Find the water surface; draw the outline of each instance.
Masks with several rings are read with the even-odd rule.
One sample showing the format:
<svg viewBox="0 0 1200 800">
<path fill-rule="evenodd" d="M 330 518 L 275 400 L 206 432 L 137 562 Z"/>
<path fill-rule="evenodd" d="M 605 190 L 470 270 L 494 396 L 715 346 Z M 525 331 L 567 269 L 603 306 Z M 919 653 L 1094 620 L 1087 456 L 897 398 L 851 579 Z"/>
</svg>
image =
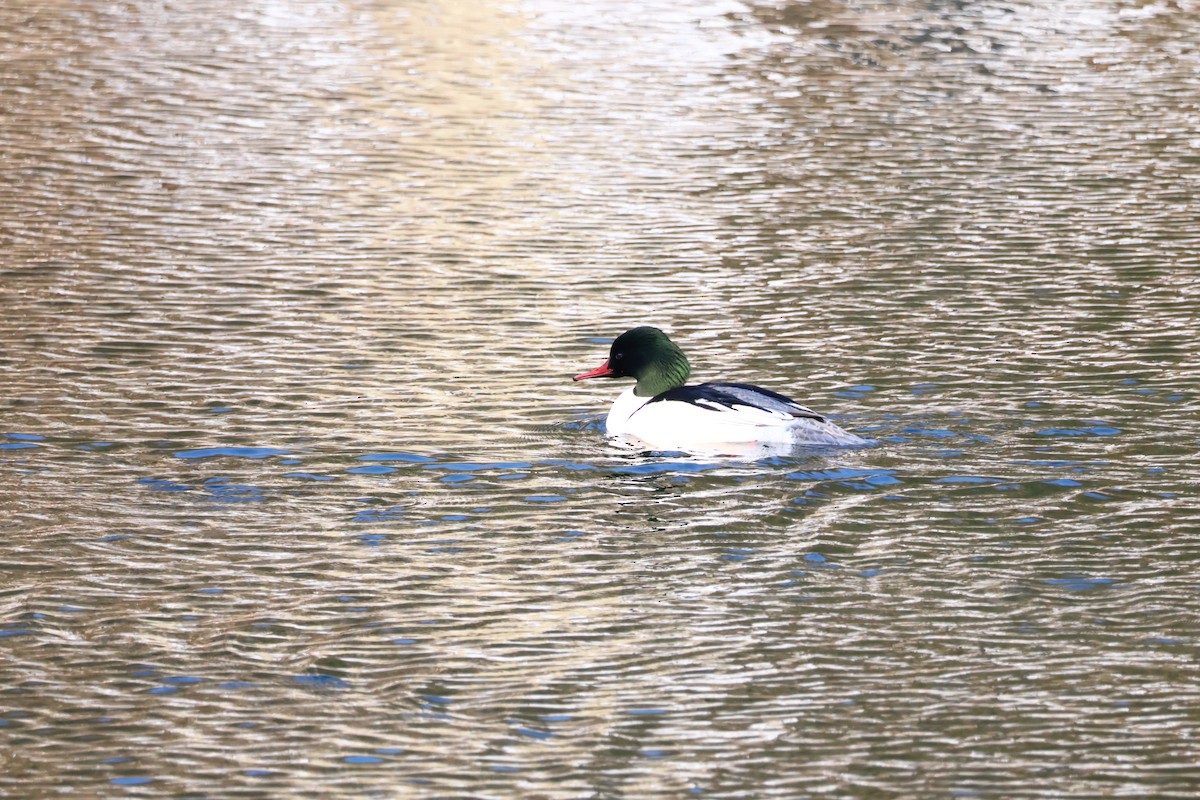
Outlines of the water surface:
<svg viewBox="0 0 1200 800">
<path fill-rule="evenodd" d="M 16 796 L 343 797 L 1192 797 L 1200 784 L 1196 565 L 1200 264 L 1200 17 L 1190 3 L 484 3 L 196 3 L 20 3 L 0 9 L 0 435 L 0 791 Z M 638 323 L 662 326 L 687 350 L 696 378 L 750 381 L 793 395 L 879 446 L 748 460 L 630 451 L 605 443 L 600 421 L 620 385 L 569 379 L 602 359 L 613 336 Z"/>
</svg>

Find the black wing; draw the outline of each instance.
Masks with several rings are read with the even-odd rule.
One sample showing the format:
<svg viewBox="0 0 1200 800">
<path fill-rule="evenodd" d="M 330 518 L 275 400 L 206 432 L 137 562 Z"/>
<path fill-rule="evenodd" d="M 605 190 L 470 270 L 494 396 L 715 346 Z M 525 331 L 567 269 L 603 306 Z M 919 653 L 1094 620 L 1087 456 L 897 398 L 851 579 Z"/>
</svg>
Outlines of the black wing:
<svg viewBox="0 0 1200 800">
<path fill-rule="evenodd" d="M 754 408 L 788 417 L 812 419 L 821 422 L 827 421 L 823 416 L 779 393 L 748 384 L 730 383 L 707 383 L 674 388 L 653 397 L 647 404 L 662 401 L 675 401 L 687 403 L 712 410 L 732 410 L 737 406 Z"/>
</svg>

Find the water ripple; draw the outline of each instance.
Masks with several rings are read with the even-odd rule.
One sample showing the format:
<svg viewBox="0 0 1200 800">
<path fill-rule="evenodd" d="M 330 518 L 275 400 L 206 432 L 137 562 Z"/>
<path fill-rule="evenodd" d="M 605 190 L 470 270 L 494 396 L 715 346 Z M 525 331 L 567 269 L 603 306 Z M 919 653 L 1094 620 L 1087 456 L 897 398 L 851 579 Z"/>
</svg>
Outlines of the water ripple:
<svg viewBox="0 0 1200 800">
<path fill-rule="evenodd" d="M 0 7 L 0 186 L 13 201 L 0 210 L 0 418 L 0 639 L 6 751 L 0 794 L 358 797 L 811 796 L 1191 797 L 1196 783 L 1195 623 L 1197 342 L 1198 17 L 1187 3 L 816 3 L 474 4 L 200 3 L 20 4 Z M 686 348 L 698 379 L 747 380 L 791 394 L 880 443 L 871 449 L 740 458 L 640 452 L 604 442 L 600 420 L 618 387 L 569 382 L 631 324 L 659 324 Z"/>
</svg>

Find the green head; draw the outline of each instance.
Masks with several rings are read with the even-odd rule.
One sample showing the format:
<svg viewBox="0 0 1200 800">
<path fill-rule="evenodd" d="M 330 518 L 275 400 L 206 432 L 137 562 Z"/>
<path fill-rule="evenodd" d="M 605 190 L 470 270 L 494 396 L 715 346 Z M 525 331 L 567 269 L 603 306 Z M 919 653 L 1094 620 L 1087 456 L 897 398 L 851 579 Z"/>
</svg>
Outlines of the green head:
<svg viewBox="0 0 1200 800">
<path fill-rule="evenodd" d="M 598 368 L 575 376 L 576 381 L 596 377 L 632 377 L 636 379 L 635 394 L 642 397 L 650 397 L 684 384 L 690 374 L 690 366 L 684 353 L 659 329 L 648 326 L 641 326 L 627 331 L 619 336 L 611 346 L 608 360 Z"/>
</svg>

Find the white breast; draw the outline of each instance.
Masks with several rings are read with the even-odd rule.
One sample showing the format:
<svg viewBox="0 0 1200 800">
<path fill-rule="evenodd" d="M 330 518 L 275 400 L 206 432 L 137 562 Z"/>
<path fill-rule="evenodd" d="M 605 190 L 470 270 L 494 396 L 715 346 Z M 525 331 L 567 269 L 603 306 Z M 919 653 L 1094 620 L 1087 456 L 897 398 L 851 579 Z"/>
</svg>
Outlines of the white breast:
<svg viewBox="0 0 1200 800">
<path fill-rule="evenodd" d="M 651 398 L 637 396 L 634 392 L 634 388 L 630 387 L 615 400 L 606 419 L 606 430 L 611 435 L 620 435 L 630 433 L 629 426 L 631 416 L 645 405 Z"/>
</svg>

